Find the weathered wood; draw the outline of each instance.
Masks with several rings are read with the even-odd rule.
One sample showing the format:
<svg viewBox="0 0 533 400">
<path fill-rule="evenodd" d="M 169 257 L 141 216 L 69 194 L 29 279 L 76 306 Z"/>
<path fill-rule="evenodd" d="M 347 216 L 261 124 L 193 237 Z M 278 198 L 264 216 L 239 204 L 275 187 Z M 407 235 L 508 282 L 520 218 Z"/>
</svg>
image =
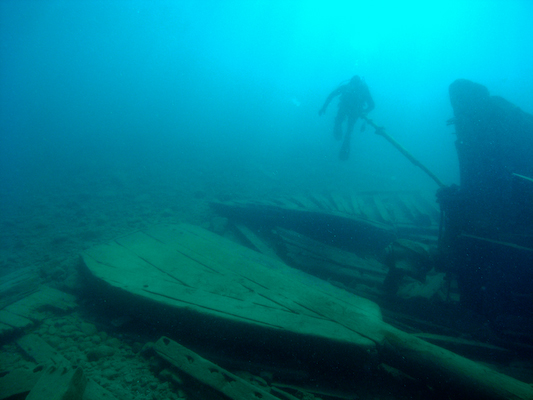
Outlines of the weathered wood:
<svg viewBox="0 0 533 400">
<path fill-rule="evenodd" d="M 354 215 L 358 215 L 364 217 L 366 217 L 365 216 L 362 210 L 359 200 L 359 196 L 355 194 L 353 194 L 348 196 L 348 201 L 350 204 L 354 212 Z"/>
<path fill-rule="evenodd" d="M 329 197 L 330 197 L 330 200 L 334 205 L 337 211 L 348 214 L 353 214 L 349 208 L 348 208 L 340 195 L 331 193 Z"/>
<path fill-rule="evenodd" d="M 24 352 L 27 356 L 39 364 L 33 371 L 40 376 L 40 372 L 49 366 L 62 366 L 71 367 L 70 362 L 59 352 L 53 348 L 41 338 L 34 334 L 29 334 L 17 340 L 17 344 Z M 83 392 L 83 400 L 115 400 L 115 398 L 110 392 L 103 388 L 91 379 L 89 379 Z M 28 383 L 24 386 L 25 392 L 30 392 L 37 382 L 37 378 L 28 379 Z"/>
<path fill-rule="evenodd" d="M 89 379 L 86 386 L 85 390 L 83 394 L 83 400 L 117 400 L 115 396 L 112 395 L 109 391 L 98 384 L 91 379 Z"/>
<path fill-rule="evenodd" d="M 286 252 L 285 257 L 289 260 L 291 265 L 324 279 L 335 279 L 345 283 L 348 286 L 352 286 L 356 283 L 360 283 L 371 286 L 381 286 L 389 270 L 382 264 L 372 259 L 364 259 L 354 254 L 309 238 L 302 234 L 281 228 L 277 228 L 275 231 L 279 236 L 286 248 Z"/>
<path fill-rule="evenodd" d="M 2 276 L 0 284 L 0 310 L 13 303 L 37 291 L 41 279 L 40 278 L 35 268 L 24 268 Z"/>
<path fill-rule="evenodd" d="M 17 345 L 26 353 L 26 355 L 33 359 L 36 363 L 46 365 L 52 364 L 59 365 L 59 364 L 64 365 L 69 364 L 66 358 L 53 348 L 41 338 L 34 334 L 29 334 L 24 336 L 16 341 Z"/>
<path fill-rule="evenodd" d="M 40 378 L 41 374 L 43 370 L 43 366 L 38 366 L 33 369 L 18 369 L 11 371 L 7 374 L 0 377 L 0 400 L 2 400 L 18 396 L 17 398 L 26 398 L 20 396 L 26 396 L 32 389 Z"/>
<path fill-rule="evenodd" d="M 279 262 L 202 229 L 186 225 L 174 226 L 159 226 L 118 239 L 114 242 L 88 250 L 83 255 L 84 262 L 94 276 L 109 283 L 118 289 L 130 293 L 140 299 L 151 300 L 165 306 L 171 306 L 177 312 L 184 311 L 197 313 L 212 321 L 223 319 L 226 324 L 242 324 L 276 330 L 276 335 L 289 333 L 318 338 L 333 342 L 348 343 L 365 351 L 373 346 L 373 342 L 345 329 L 339 329 L 338 325 L 316 314 L 313 310 L 298 303 L 299 292 L 308 290 L 309 285 L 319 288 L 323 286 L 362 312 L 380 318 L 379 308 L 367 300 L 350 295 L 340 290 L 334 293 L 333 287 L 316 278 L 307 284 L 295 285 L 307 276 Z"/>
<path fill-rule="evenodd" d="M 26 398 L 26 400 L 82 400 L 87 383 L 87 379 L 83 371 L 80 367 L 74 367 L 69 364 L 52 365 L 45 369 L 37 382 Z"/>
<path fill-rule="evenodd" d="M 26 318 L 8 311 L 4 310 L 0 310 L 0 322 L 4 324 L 12 326 L 14 328 L 20 329 L 27 328 L 33 326 L 33 322 Z"/>
<path fill-rule="evenodd" d="M 380 223 L 384 222 L 379 211 L 375 206 L 373 199 L 374 196 L 371 194 L 365 194 L 360 197 L 360 205 L 361 209 L 366 217 L 367 218 L 373 221 L 376 221 Z"/>
<path fill-rule="evenodd" d="M 391 224 L 381 222 L 370 218 L 365 213 L 357 214 L 350 212 L 340 211 L 327 197 L 320 195 L 311 195 L 306 197 L 306 201 L 292 201 L 292 205 L 274 204 L 270 201 L 254 202 L 233 202 L 227 203 L 215 202 L 211 204 L 213 208 L 233 221 L 245 224 L 252 222 L 256 225 L 271 228 L 278 226 L 298 231 L 312 237 L 328 239 L 341 243 L 345 246 L 359 246 L 369 252 L 380 251 L 396 238 L 396 232 Z"/>
<path fill-rule="evenodd" d="M 311 201 L 315 203 L 318 207 L 320 209 L 326 211 L 337 211 L 333 202 L 325 196 L 321 194 L 317 193 L 315 193 L 309 196 Z"/>
<path fill-rule="evenodd" d="M 495 360 L 504 359 L 511 360 L 512 355 L 508 349 L 480 342 L 457 337 L 434 334 L 422 333 L 415 333 L 414 336 L 459 354 L 465 355 L 476 360 L 482 360 L 485 362 L 495 362 Z"/>
<path fill-rule="evenodd" d="M 485 366 L 427 342 L 374 319 L 365 320 L 362 316 L 352 314 L 340 304 L 328 303 L 326 298 L 317 304 L 317 297 L 301 299 L 302 303 L 310 306 L 318 313 L 338 322 L 342 325 L 359 333 L 364 336 L 375 338 L 380 336 L 384 339 L 377 342 L 382 361 L 422 381 L 444 392 L 449 392 L 451 397 L 459 398 L 467 398 L 471 400 L 512 400 L 522 399 L 529 400 L 533 399 L 533 389 L 530 385 L 500 373 Z"/>
<path fill-rule="evenodd" d="M 291 196 L 290 199 L 293 203 L 297 205 L 298 208 L 312 210 L 317 208 L 316 204 L 311 201 L 308 197 L 304 196 Z"/>
<path fill-rule="evenodd" d="M 245 240 L 249 242 L 254 249 L 265 255 L 275 259 L 279 259 L 279 257 L 273 248 L 268 245 L 262 238 L 245 225 L 240 223 L 235 223 L 235 227 L 238 231 L 245 239 Z"/>
<path fill-rule="evenodd" d="M 407 334 L 391 327 L 383 331 L 386 338 L 380 347 L 380 353 L 385 363 L 392 365 L 410 375 L 426 381 L 434 387 L 444 392 L 450 393 L 452 398 L 467 398 L 471 400 L 533 400 L 533 389 L 530 385 L 500 373 L 490 368 L 460 356 L 452 352 L 429 343 L 412 335 Z"/>
<path fill-rule="evenodd" d="M 175 367 L 195 380 L 206 386 L 223 394 L 229 399 L 238 400 L 255 399 L 280 400 L 268 392 L 250 383 L 202 357 L 190 350 L 166 337 L 162 337 L 155 343 L 154 348 L 157 354 L 169 362 Z"/>
<path fill-rule="evenodd" d="M 355 254 L 326 244 L 312 239 L 302 234 L 282 228 L 277 228 L 276 231 L 282 239 L 312 254 L 316 257 L 324 261 L 328 261 L 352 269 L 360 271 L 363 274 L 373 275 L 383 280 L 388 271 L 387 267 L 375 260 L 371 259 L 365 259 Z"/>
<path fill-rule="evenodd" d="M 178 310 L 185 308 L 201 314 L 208 321 L 224 318 L 227 325 L 237 321 L 273 330 L 280 336 L 289 331 L 302 337 L 313 337 L 333 343 L 344 342 L 349 348 L 355 365 L 361 364 L 364 353 L 355 350 L 378 350 L 383 361 L 438 389 L 450 393 L 449 397 L 492 400 L 533 399 L 533 390 L 529 385 L 501 374 L 486 367 L 398 330 L 383 322 L 379 309 L 374 303 L 349 294 L 326 283 L 290 268 L 279 262 L 197 227 L 183 224 L 178 226 L 165 225 L 156 227 L 121 238 L 108 245 L 95 247 L 83 254 L 86 266 L 95 276 L 124 291 L 157 301 Z"/>
<path fill-rule="evenodd" d="M 4 308 L 4 310 L 31 320 L 41 321 L 49 315 L 49 310 L 54 309 L 59 312 L 66 312 L 71 310 L 77 306 L 75 297 L 74 296 L 46 286 L 41 286 L 39 291 L 33 293 Z"/>
<path fill-rule="evenodd" d="M 378 211 L 380 216 L 383 221 L 388 223 L 392 223 L 393 221 L 388 209 L 380 196 L 373 196 L 372 199 L 376 208 Z"/>
</svg>

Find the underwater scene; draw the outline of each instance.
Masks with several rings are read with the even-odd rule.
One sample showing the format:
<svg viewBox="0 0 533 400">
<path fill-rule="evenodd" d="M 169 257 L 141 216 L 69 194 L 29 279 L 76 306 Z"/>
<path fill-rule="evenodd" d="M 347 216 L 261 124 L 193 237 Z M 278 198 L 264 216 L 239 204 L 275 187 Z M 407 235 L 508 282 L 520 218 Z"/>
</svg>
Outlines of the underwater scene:
<svg viewBox="0 0 533 400">
<path fill-rule="evenodd" d="M 109 0 L 21 0 L 0 2 L 0 400 L 164 400 L 168 399 L 375 400 L 434 399 L 533 400 L 533 43 L 533 3 L 527 0 L 417 1 Z"/>
</svg>

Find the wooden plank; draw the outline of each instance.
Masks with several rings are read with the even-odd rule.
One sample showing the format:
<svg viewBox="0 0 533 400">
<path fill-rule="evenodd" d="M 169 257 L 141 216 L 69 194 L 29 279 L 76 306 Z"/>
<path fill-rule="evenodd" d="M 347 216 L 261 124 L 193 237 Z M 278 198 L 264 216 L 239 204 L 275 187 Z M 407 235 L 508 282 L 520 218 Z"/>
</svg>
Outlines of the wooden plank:
<svg viewBox="0 0 533 400">
<path fill-rule="evenodd" d="M 321 210 L 327 211 L 331 211 L 336 210 L 334 206 L 329 199 L 324 196 L 320 194 L 314 193 L 316 194 L 309 195 L 309 199 Z"/>
<path fill-rule="evenodd" d="M 13 313 L 6 310 L 0 310 L 0 323 L 5 324 L 11 326 L 15 329 L 23 329 L 32 327 L 34 325 L 33 321 L 26 318 Z"/>
<path fill-rule="evenodd" d="M 158 355 L 168 361 L 181 372 L 186 374 L 195 381 L 203 385 L 224 395 L 224 398 L 236 400 L 256 399 L 273 400 L 280 400 L 268 392 L 250 383 L 202 357 L 168 338 L 162 337 L 155 343 L 154 348 Z"/>
<path fill-rule="evenodd" d="M 114 396 L 106 389 L 102 387 L 91 379 L 89 379 L 86 386 L 85 390 L 83 394 L 83 400 L 117 400 L 115 396 Z"/>
<path fill-rule="evenodd" d="M 181 225 L 177 227 L 163 226 L 147 230 L 146 235 L 175 248 L 184 255 L 223 274 L 233 273 L 253 291 L 259 292 L 288 310 L 308 310 L 308 316 L 298 311 L 287 311 L 285 315 L 292 313 L 303 321 L 330 321 L 334 329 L 322 337 L 338 341 L 339 334 L 346 338 L 346 343 L 354 344 L 353 349 L 362 349 L 365 345 L 361 342 L 353 342 L 359 338 L 368 340 L 368 349 L 378 349 L 380 360 L 424 382 L 452 398 L 465 398 L 490 400 L 533 399 L 533 388 L 526 384 L 501 374 L 477 363 L 394 328 L 382 321 L 378 308 L 374 303 L 354 296 L 350 296 L 345 292 L 296 271 L 278 262 L 198 227 Z M 320 330 L 315 330 L 315 337 L 323 334 Z M 345 332 L 353 333 L 352 337 Z M 313 319 L 312 315 L 319 316 Z"/>
<path fill-rule="evenodd" d="M 334 206 L 336 210 L 342 213 L 350 214 L 350 210 L 347 208 L 339 195 L 334 193 L 330 193 L 329 196 L 331 202 Z"/>
<path fill-rule="evenodd" d="M 18 331 L 30 328 L 34 326 L 34 322 L 26 318 L 10 312 L 6 310 L 0 310 L 0 338 L 2 338 L 13 334 Z"/>
<path fill-rule="evenodd" d="M 352 215 L 356 214 L 351 201 L 346 195 L 338 195 L 337 198 L 339 202 L 342 202 L 344 208 L 348 214 Z"/>
<path fill-rule="evenodd" d="M 450 390 L 470 394 L 471 398 L 484 399 L 507 399 L 511 398 L 528 399 L 533 399 L 533 389 L 528 385 L 443 349 L 391 327 L 361 309 L 357 309 L 339 301 L 332 301 L 331 297 L 322 293 L 312 292 L 308 289 L 299 293 L 297 302 L 305 307 L 311 309 L 316 313 L 337 322 L 351 330 L 369 338 L 376 342 L 386 362 L 418 377 L 422 377 L 443 390 Z M 443 376 L 448 377 L 443 385 Z"/>
<path fill-rule="evenodd" d="M 32 369 L 18 369 L 11 371 L 5 375 L 0 376 L 0 400 L 8 399 L 17 396 L 16 398 L 26 398 L 27 395 L 32 389 L 40 378 L 43 368 L 42 366 L 38 366 Z"/>
<path fill-rule="evenodd" d="M 420 226 L 424 224 L 431 225 L 431 220 L 429 216 L 420 210 L 416 200 L 413 197 L 413 193 L 403 194 L 398 197 L 402 203 L 405 211 L 407 215 L 409 215 L 411 221 L 411 225 Z"/>
<path fill-rule="evenodd" d="M 13 303 L 39 290 L 40 279 L 37 271 L 33 268 L 24 268 L 2 276 L 2 279 L 0 283 L 0 310 Z"/>
<path fill-rule="evenodd" d="M 330 334 L 334 329 L 330 321 L 322 321 L 315 318 L 310 321 L 297 315 L 292 311 L 261 297 L 253 291 L 248 290 L 249 298 L 238 299 L 236 295 L 231 297 L 231 285 L 224 284 L 220 285 L 227 294 L 226 296 L 194 288 L 187 288 L 178 283 L 166 281 L 164 275 L 152 275 L 145 272 L 140 275 L 142 281 L 137 283 L 130 281 L 127 288 L 112 275 L 106 275 L 105 271 L 100 271 L 87 255 L 84 259 L 89 268 L 94 272 L 96 276 L 131 292 L 132 294 L 154 300 L 160 303 L 178 308 L 185 308 L 206 314 L 220 317 L 226 319 L 260 325 L 275 329 L 285 329 L 298 331 L 304 334 L 310 334 L 320 330 L 324 335 Z M 263 304 L 254 301 L 258 298 Z M 349 340 L 346 336 L 343 340 Z M 270 304 L 266 307 L 264 303 Z"/>
<path fill-rule="evenodd" d="M 404 224 L 407 225 L 413 225 L 413 216 L 408 207 L 407 208 L 402 199 L 397 196 L 391 196 L 387 199 L 387 203 L 391 212 L 394 216 L 395 224 L 398 225 Z"/>
<path fill-rule="evenodd" d="M 27 381 L 21 384 L 21 393 L 28 392 L 34 388 L 42 371 L 49 366 L 62 366 L 71 367 L 69 362 L 61 353 L 57 351 L 37 335 L 33 334 L 29 334 L 17 340 L 17 344 L 24 352 L 30 358 L 40 365 L 32 371 L 35 376 L 27 375 Z M 116 400 L 114 396 L 95 382 L 89 379 L 83 392 L 83 400 Z M 0 393 L 4 392 L 1 390 L 2 382 L 0 377 Z M 13 370 L 14 376 L 18 376 L 18 372 Z M 0 400 L 3 398 L 0 395 Z"/>
<path fill-rule="evenodd" d="M 293 203 L 295 203 L 298 207 L 303 209 L 314 210 L 318 208 L 317 205 L 306 196 L 291 196 L 290 199 Z"/>
<path fill-rule="evenodd" d="M 308 291 L 311 283 L 314 287 L 328 292 L 328 294 L 359 308 L 366 314 L 373 317 L 381 318 L 379 307 L 374 303 L 362 298 L 348 294 L 341 290 L 337 290 L 330 285 L 318 279 L 313 279 L 309 276 L 278 262 L 205 230 L 188 224 L 181 224 L 179 228 L 181 233 L 179 248 L 191 257 L 211 265 L 217 265 L 217 268 L 230 270 L 246 279 L 249 285 L 260 291 L 266 296 L 275 296 L 275 301 L 296 312 L 304 312 L 310 308 L 300 306 L 291 298 L 300 291 Z M 158 233 L 149 230 L 150 235 L 157 235 L 158 239 L 163 241 L 172 239 L 164 237 L 166 229 L 173 229 L 165 226 L 158 226 Z"/>
<path fill-rule="evenodd" d="M 348 201 L 353 210 L 354 215 L 365 217 L 365 216 L 361 207 L 359 203 L 359 195 L 354 193 L 353 193 L 349 196 Z"/>
<path fill-rule="evenodd" d="M 36 334 L 28 334 L 17 340 L 17 345 L 31 358 L 38 364 L 49 365 L 47 364 L 66 365 L 69 361 Z"/>
<path fill-rule="evenodd" d="M 381 215 L 374 202 L 372 194 L 365 194 L 360 197 L 360 204 L 361 208 L 368 219 L 379 222 L 385 222 Z"/>
<path fill-rule="evenodd" d="M 384 280 L 373 275 L 368 275 L 356 270 L 337 265 L 326 260 L 317 257 L 301 248 L 292 245 L 288 242 L 286 257 L 291 260 L 291 264 L 305 272 L 326 280 L 337 287 L 348 288 L 354 288 L 356 285 L 361 284 L 373 287 L 380 287 Z"/>
<path fill-rule="evenodd" d="M 372 198 L 376 208 L 377 209 L 382 220 L 387 223 L 392 223 L 393 221 L 391 214 L 389 212 L 387 207 L 383 201 L 381 195 L 374 195 Z"/>
<path fill-rule="evenodd" d="M 349 252 L 343 250 L 309 238 L 299 233 L 281 228 L 275 229 L 280 235 L 283 240 L 306 251 L 322 261 L 329 261 L 340 266 L 359 271 L 361 274 L 370 275 L 382 280 L 384 279 L 388 272 L 388 268 L 374 259 L 364 259 L 353 253 Z"/>
<path fill-rule="evenodd" d="M 513 356 L 509 350 L 489 344 L 457 337 L 425 333 L 415 333 L 414 336 L 460 354 L 479 360 L 483 360 L 486 362 L 493 363 L 498 359 L 506 358 L 508 362 Z"/>
<path fill-rule="evenodd" d="M 364 202 L 360 194 L 354 194 L 352 197 L 352 204 L 353 208 L 357 211 L 357 215 L 359 215 L 364 218 L 368 219 L 371 217 L 370 216 L 366 214 L 366 212 Z"/>
<path fill-rule="evenodd" d="M 49 311 L 46 310 L 54 309 L 58 311 L 65 312 L 72 310 L 77 306 L 75 297 L 74 296 L 46 286 L 41 286 L 40 290 L 6 307 L 5 310 L 13 314 L 18 315 L 31 320 L 41 321 L 49 315 Z"/>
<path fill-rule="evenodd" d="M 240 223 L 234 223 L 235 227 L 243 236 L 256 250 L 265 255 L 272 258 L 276 259 L 280 261 L 279 257 L 273 248 L 268 245 L 262 238 L 251 229 L 245 225 Z"/>
<path fill-rule="evenodd" d="M 413 195 L 414 198 L 422 212 L 426 214 L 430 217 L 432 224 L 438 226 L 440 223 L 440 208 L 438 204 L 435 199 L 435 195 L 433 193 L 432 196 L 433 200 L 428 199 L 427 195 L 417 192 L 416 191 Z"/>
<path fill-rule="evenodd" d="M 68 364 L 62 365 L 51 365 L 46 368 L 37 382 L 26 398 L 26 400 L 82 400 L 87 383 L 87 379 L 82 368 Z"/>
<path fill-rule="evenodd" d="M 225 268 L 226 260 L 217 259 L 217 252 L 209 256 L 202 254 L 192 254 L 178 244 L 174 244 L 172 247 L 160 240 L 161 236 L 155 236 L 161 233 L 152 228 L 145 233 L 139 232 L 124 238 L 118 239 L 117 243 L 147 262 L 151 266 L 150 271 L 158 270 L 157 275 L 166 275 L 177 282 L 191 289 L 198 289 L 221 296 L 243 300 L 247 299 L 254 303 L 277 309 L 283 309 L 278 303 L 249 290 L 249 283 L 236 276 L 234 271 L 229 271 Z M 239 245 L 239 251 L 245 248 Z M 171 236 L 170 243 L 174 240 Z M 198 241 L 194 237 L 192 241 Z"/>
<path fill-rule="evenodd" d="M 112 257 L 105 259 L 105 251 L 99 250 L 84 254 L 84 262 L 96 276 L 133 294 L 155 300 L 162 304 L 170 305 L 177 308 L 184 308 L 220 318 L 260 325 L 272 329 L 284 329 L 306 335 L 319 336 L 333 340 L 348 342 L 366 348 L 373 345 L 369 340 L 349 331 L 339 330 L 337 325 L 294 302 L 290 302 L 283 296 L 257 283 L 254 279 L 262 280 L 262 275 L 268 275 L 269 271 L 262 270 L 253 275 L 246 277 L 224 269 L 224 265 L 241 252 L 245 250 L 269 263 L 275 261 L 243 247 L 229 242 L 238 248 L 213 259 L 214 255 L 224 246 L 217 247 L 201 245 L 197 254 L 181 247 L 184 241 L 181 236 L 180 245 L 176 244 L 176 232 L 171 230 L 166 232 L 160 228 L 151 230 L 143 236 L 135 234 L 130 238 L 121 238 L 120 242 L 125 246 L 105 246 L 106 251 L 112 250 Z M 186 280 L 185 274 L 192 272 L 179 266 L 172 270 L 173 264 L 167 262 L 176 260 L 173 254 L 165 256 L 169 249 L 162 245 L 164 240 L 168 240 L 174 248 L 188 253 L 186 259 L 202 265 L 219 272 L 215 278 L 223 277 L 228 279 L 210 284 L 210 288 L 215 288 L 228 296 L 182 285 L 178 282 L 168 278 L 169 275 L 178 276 L 179 280 Z M 142 273 L 131 267 L 131 263 L 126 261 L 121 269 L 120 259 L 116 259 L 116 253 L 121 251 L 127 254 L 135 253 L 145 258 L 137 260 L 137 265 L 146 263 L 146 271 Z M 249 260 L 243 262 L 236 260 L 237 271 L 245 270 L 248 274 L 255 264 Z M 128 269 L 128 277 L 127 287 L 118 281 L 124 277 L 123 267 Z M 231 294 L 234 287 L 238 290 L 246 289 L 241 299 Z M 189 235 L 190 245 L 198 245 L 198 236 Z M 137 248 L 135 238 L 140 241 Z"/>
</svg>

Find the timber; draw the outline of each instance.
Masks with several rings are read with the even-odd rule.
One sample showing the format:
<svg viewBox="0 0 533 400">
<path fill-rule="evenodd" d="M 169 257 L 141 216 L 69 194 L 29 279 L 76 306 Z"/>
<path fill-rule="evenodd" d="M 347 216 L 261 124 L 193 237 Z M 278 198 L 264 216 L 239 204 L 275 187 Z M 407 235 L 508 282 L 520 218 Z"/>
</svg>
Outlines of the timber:
<svg viewBox="0 0 533 400">
<path fill-rule="evenodd" d="M 317 352 L 322 348 L 337 349 L 340 353 L 329 353 L 338 358 L 341 353 L 351 361 L 351 368 L 356 370 L 372 364 L 372 353 L 377 352 L 381 361 L 452 397 L 490 400 L 533 399 L 533 390 L 531 386 L 397 329 L 383 322 L 379 308 L 375 303 L 346 292 L 249 249 L 195 226 L 182 224 L 158 226 L 120 238 L 106 245 L 98 246 L 83 253 L 84 268 L 97 281 L 105 282 L 104 287 L 109 300 L 125 296 L 131 305 L 146 302 L 153 314 L 161 306 L 167 318 L 178 320 L 188 318 L 202 320 L 203 325 L 213 325 L 214 337 L 227 333 L 227 327 L 234 326 L 239 333 L 238 340 L 250 343 L 257 337 L 256 350 L 267 345 L 270 352 L 292 337 L 291 350 L 299 343 L 312 343 Z M 273 337 L 282 338 L 277 343 Z"/>
<path fill-rule="evenodd" d="M 187 348 L 172 340 L 166 337 L 161 337 L 155 344 L 154 349 L 158 355 L 170 363 L 179 370 L 197 383 L 224 395 L 224 397 L 233 400 L 243 400 L 257 398 L 267 400 L 280 400 L 262 388 L 255 386 L 236 375 L 213 363 Z"/>
</svg>

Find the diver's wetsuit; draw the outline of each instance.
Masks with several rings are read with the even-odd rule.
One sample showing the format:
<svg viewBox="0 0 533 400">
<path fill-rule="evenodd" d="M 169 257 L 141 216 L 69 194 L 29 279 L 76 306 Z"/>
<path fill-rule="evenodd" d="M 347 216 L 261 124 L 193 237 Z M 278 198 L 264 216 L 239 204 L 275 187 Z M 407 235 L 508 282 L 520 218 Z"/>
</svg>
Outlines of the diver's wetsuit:
<svg viewBox="0 0 533 400">
<path fill-rule="evenodd" d="M 346 132 L 339 157 L 344 160 L 349 158 L 351 134 L 358 118 L 363 114 L 370 112 L 375 106 L 374 102 L 370 94 L 368 87 L 365 82 L 361 80 L 358 76 L 354 76 L 349 83 L 342 85 L 333 91 L 328 97 L 319 113 L 321 115 L 325 112 L 329 104 L 334 97 L 339 96 L 339 105 L 337 115 L 335 119 L 334 130 L 334 135 L 337 140 L 342 140 L 342 125 L 347 117 L 347 123 Z"/>
</svg>

